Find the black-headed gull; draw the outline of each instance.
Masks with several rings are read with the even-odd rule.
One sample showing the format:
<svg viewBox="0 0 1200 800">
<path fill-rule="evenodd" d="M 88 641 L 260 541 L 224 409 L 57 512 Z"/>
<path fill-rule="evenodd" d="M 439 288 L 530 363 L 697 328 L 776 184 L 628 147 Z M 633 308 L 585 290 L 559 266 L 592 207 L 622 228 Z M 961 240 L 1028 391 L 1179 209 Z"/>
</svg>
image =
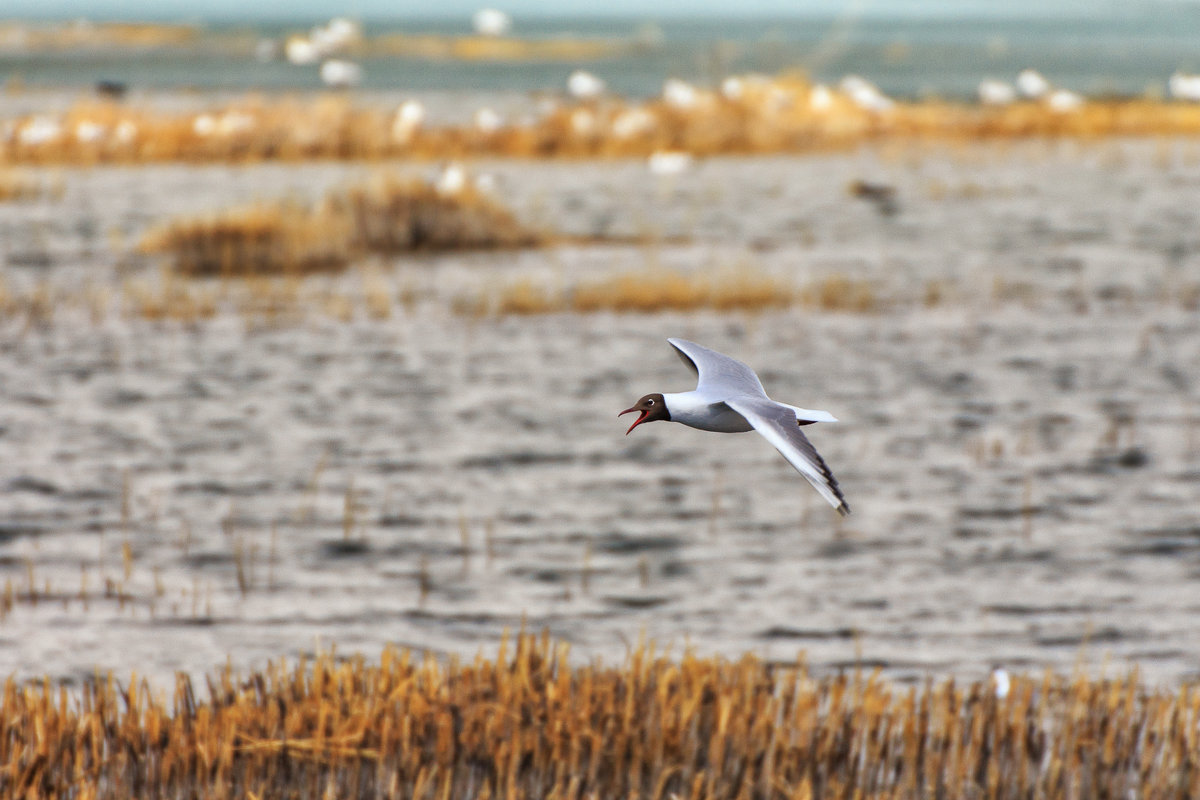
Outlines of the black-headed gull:
<svg viewBox="0 0 1200 800">
<path fill-rule="evenodd" d="M 770 400 L 758 377 L 750 367 L 730 357 L 686 340 L 671 338 L 667 341 L 674 347 L 682 359 L 699 376 L 696 390 L 680 393 L 656 393 L 645 395 L 633 406 L 617 416 L 638 411 L 640 415 L 628 430 L 626 435 L 643 422 L 663 420 L 678 422 L 697 429 L 718 432 L 739 432 L 756 431 L 768 440 L 843 517 L 850 511 L 837 482 L 828 466 L 799 427 L 816 422 L 837 422 L 829 412 L 805 409 Z"/>
</svg>

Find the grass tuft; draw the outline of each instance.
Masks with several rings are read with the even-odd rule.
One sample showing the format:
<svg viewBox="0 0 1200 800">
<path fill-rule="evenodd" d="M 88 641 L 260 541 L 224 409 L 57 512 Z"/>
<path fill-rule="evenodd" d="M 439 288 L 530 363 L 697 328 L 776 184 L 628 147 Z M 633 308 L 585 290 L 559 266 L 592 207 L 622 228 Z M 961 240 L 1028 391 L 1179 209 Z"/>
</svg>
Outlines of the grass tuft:
<svg viewBox="0 0 1200 800">
<path fill-rule="evenodd" d="M 404 252 L 534 246 L 543 242 L 543 237 L 517 222 L 513 215 L 496 201 L 468 187 L 453 193 L 443 192 L 421 180 L 387 177 L 331 194 L 313 208 L 285 203 L 261 204 L 211 215 L 171 221 L 146 233 L 139 246 L 143 253 L 170 253 L 176 272 L 192 276 L 236 276 L 295 275 L 341 269 L 365 253 L 393 254 Z"/>
<path fill-rule="evenodd" d="M 190 276 L 293 275 L 345 267 L 350 258 L 349 230 L 343 218 L 337 215 L 317 214 L 300 207 L 282 204 L 252 206 L 207 216 L 172 221 L 147 233 L 140 243 L 140 250 L 145 253 L 171 253 L 175 271 Z"/>
<path fill-rule="evenodd" d="M 519 223 L 511 213 L 497 202 L 468 185 L 456 192 L 444 192 L 422 180 L 386 176 L 331 196 L 327 201 L 332 214 L 349 216 L 352 226 L 352 244 L 356 249 L 385 254 L 426 250 L 490 249 L 532 246 L 540 243 L 541 237 Z"/>
<path fill-rule="evenodd" d="M 493 299 L 492 306 L 498 314 L 534 314 L 570 311 L 585 313 L 606 311 L 613 312 L 646 313 L 708 309 L 723 311 L 762 311 L 798 305 L 824 310 L 864 313 L 878 309 L 875 293 L 867 282 L 837 276 L 825 279 L 798 291 L 787 282 L 769 275 L 754 267 L 742 266 L 734 269 L 689 274 L 657 267 L 616 275 L 600 281 L 582 283 L 571 290 L 552 294 L 525 278 L 503 289 Z M 470 307 L 479 310 L 488 305 L 481 301 Z"/>
</svg>

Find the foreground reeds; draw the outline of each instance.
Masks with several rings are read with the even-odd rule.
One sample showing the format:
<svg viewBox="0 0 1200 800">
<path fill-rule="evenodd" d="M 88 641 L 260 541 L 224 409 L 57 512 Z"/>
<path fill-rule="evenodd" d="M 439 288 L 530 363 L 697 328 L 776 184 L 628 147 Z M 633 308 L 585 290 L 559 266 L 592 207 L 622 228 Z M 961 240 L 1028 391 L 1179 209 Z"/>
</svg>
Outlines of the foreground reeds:
<svg viewBox="0 0 1200 800">
<path fill-rule="evenodd" d="M 228 671 L 209 679 L 205 698 L 182 676 L 168 699 L 134 678 L 127 686 L 102 676 L 75 695 L 44 682 L 26 687 L 7 681 L 0 716 L 0 797 L 138 797 L 671 798 L 951 797 L 958 798 L 1195 797 L 1200 791 L 1200 698 L 1194 686 L 1151 692 L 1131 676 L 1118 680 L 1061 677 L 1017 678 L 1002 690 L 991 680 L 962 685 L 950 680 L 907 689 L 861 673 L 813 679 L 802 666 L 770 665 L 748 656 L 736 661 L 687 655 L 675 662 L 639 645 L 620 667 L 570 666 L 566 647 L 542 637 L 520 636 L 512 653 L 503 642 L 497 658 L 441 662 L 387 649 L 378 664 L 324 654 L 289 668 L 283 662 L 241 679 Z"/>
</svg>

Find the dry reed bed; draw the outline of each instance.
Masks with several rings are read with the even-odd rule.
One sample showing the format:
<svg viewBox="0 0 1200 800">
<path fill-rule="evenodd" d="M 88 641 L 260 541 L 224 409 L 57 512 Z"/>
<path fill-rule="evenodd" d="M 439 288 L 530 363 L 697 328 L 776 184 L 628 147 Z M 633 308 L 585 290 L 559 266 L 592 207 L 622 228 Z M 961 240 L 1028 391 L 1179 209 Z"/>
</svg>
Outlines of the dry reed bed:
<svg viewBox="0 0 1200 800">
<path fill-rule="evenodd" d="M 585 281 L 570 289 L 546 290 L 528 280 L 519 280 L 489 295 L 480 296 L 473 303 L 459 304 L 476 314 L 525 315 L 566 312 L 589 313 L 597 312 L 650 313 L 669 311 L 687 312 L 708 309 L 723 311 L 761 311 L 796 306 L 830 311 L 864 313 L 880 310 L 881 304 L 877 292 L 868 281 L 837 275 L 827 277 L 798 288 L 755 267 L 743 265 L 735 269 L 719 269 L 690 274 L 654 267 L 594 281 Z"/>
<path fill-rule="evenodd" d="M 512 652 L 502 643 L 496 660 L 440 661 L 386 649 L 377 664 L 325 654 L 290 668 L 282 662 L 241 680 L 227 670 L 208 680 L 207 700 L 182 676 L 168 699 L 134 679 L 124 686 L 102 676 L 75 694 L 46 683 L 23 686 L 8 679 L 0 712 L 0 797 L 177 797 L 652 798 L 969 797 L 1042 798 L 1108 797 L 1175 798 L 1200 794 L 1200 694 L 1190 684 L 1173 691 L 1149 691 L 1132 675 L 1119 681 L 1053 676 L 1015 679 L 1003 698 L 990 680 L 961 686 L 953 680 L 907 689 L 861 673 L 813 679 L 802 666 L 769 665 L 748 655 L 736 661 L 687 655 L 675 662 L 639 645 L 619 668 L 569 665 L 565 645 L 523 634 Z"/>
<path fill-rule="evenodd" d="M 424 113 L 408 103 L 397 109 L 357 107 L 347 95 L 323 95 L 311 100 L 252 97 L 201 113 L 174 113 L 103 101 L 83 101 L 62 113 L 31 114 L 0 121 L 0 164 L 196 162 L 251 162 L 264 160 L 506 157 L 543 158 L 640 157 L 663 151 L 685 151 L 699 155 L 825 151 L 885 140 L 963 142 L 985 139 L 1094 138 L 1121 136 L 1192 136 L 1200 134 L 1200 105 L 1147 99 L 1088 100 L 1064 110 L 1047 102 L 1027 101 L 999 107 L 959 104 L 935 100 L 896 104 L 884 110 L 862 107 L 844 92 L 814 86 L 799 77 L 769 79 L 745 79 L 735 96 L 693 88 L 684 100 L 664 97 L 639 104 L 613 98 L 555 105 L 534 118 L 517 121 L 490 116 L 486 124 L 432 126 L 425 124 Z"/>
<path fill-rule="evenodd" d="M 517 222 L 513 215 L 496 201 L 467 185 L 449 192 L 420 180 L 383 177 L 330 195 L 312 208 L 287 203 L 265 204 L 198 217 L 173 220 L 146 233 L 139 246 L 142 253 L 169 253 L 178 273 L 196 276 L 294 275 L 339 269 L 366 253 L 394 254 L 401 252 L 507 248 L 537 245 L 544 237 Z"/>
</svg>

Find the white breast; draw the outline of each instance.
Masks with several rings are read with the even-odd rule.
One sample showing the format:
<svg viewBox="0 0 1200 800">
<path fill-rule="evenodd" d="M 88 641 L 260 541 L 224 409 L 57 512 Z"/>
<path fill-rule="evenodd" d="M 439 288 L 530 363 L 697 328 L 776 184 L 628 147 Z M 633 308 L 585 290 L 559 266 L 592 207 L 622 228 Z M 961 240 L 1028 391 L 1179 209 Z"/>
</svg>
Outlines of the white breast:
<svg viewBox="0 0 1200 800">
<path fill-rule="evenodd" d="M 714 402 L 697 392 L 688 392 L 673 394 L 663 394 L 671 420 L 697 429 L 716 432 L 747 432 L 753 429 L 743 416 L 722 402 Z"/>
</svg>

